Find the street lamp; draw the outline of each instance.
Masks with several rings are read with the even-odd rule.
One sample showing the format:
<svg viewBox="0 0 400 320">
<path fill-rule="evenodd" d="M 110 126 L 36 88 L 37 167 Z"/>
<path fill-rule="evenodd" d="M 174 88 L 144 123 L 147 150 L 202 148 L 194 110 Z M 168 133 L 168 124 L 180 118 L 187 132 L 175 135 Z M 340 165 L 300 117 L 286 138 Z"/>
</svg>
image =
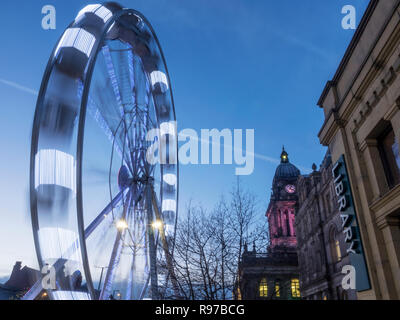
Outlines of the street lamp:
<svg viewBox="0 0 400 320">
<path fill-rule="evenodd" d="M 122 231 L 128 228 L 128 225 L 126 221 L 124 220 L 126 219 L 121 219 L 116 222 L 116 226 L 118 230 Z"/>
<path fill-rule="evenodd" d="M 162 221 L 158 219 L 156 219 L 152 224 L 153 229 L 161 229 L 163 225 Z"/>
<path fill-rule="evenodd" d="M 113 300 L 121 300 L 122 298 L 122 294 L 121 296 L 120 290 L 113 290 L 113 295 L 112 293 Z"/>
</svg>

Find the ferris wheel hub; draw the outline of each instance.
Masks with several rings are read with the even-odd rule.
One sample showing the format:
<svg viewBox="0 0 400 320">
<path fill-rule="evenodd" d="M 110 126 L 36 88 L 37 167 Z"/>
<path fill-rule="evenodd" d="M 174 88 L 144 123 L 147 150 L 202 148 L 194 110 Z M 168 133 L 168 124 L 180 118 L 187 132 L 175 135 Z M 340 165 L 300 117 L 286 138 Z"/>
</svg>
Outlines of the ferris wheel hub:
<svg viewBox="0 0 400 320">
<path fill-rule="evenodd" d="M 132 180 L 130 176 L 128 168 L 124 165 L 120 168 L 118 175 L 118 185 L 120 189 L 120 190 L 124 190 L 126 188 L 130 186 Z"/>
</svg>

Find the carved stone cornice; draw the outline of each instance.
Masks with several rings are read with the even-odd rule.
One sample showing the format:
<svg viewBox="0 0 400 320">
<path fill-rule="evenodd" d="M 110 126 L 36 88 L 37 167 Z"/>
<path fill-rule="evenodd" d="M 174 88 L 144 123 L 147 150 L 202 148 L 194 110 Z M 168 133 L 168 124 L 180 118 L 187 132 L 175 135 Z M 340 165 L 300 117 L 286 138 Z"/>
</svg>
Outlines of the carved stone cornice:
<svg viewBox="0 0 400 320">
<path fill-rule="evenodd" d="M 376 200 L 369 206 L 370 209 L 374 215 L 376 223 L 382 224 L 384 219 L 388 218 L 389 215 L 400 208 L 400 185 L 398 185 L 392 189 Z"/>
<path fill-rule="evenodd" d="M 339 117 L 339 116 L 335 110 L 332 110 L 329 117 L 325 123 L 319 135 L 320 137 L 321 144 L 325 145 L 329 145 L 332 139 L 340 128 L 344 128 L 347 124 L 347 121 Z"/>
<path fill-rule="evenodd" d="M 383 115 L 384 120 L 390 121 L 396 114 L 400 109 L 400 95 L 396 100 L 396 101 L 390 109 L 386 112 L 384 116 Z"/>
<path fill-rule="evenodd" d="M 366 139 L 360 144 L 359 149 L 362 153 L 363 152 L 368 148 L 366 147 L 377 147 L 378 145 L 378 143 L 376 139 Z"/>
<path fill-rule="evenodd" d="M 400 227 L 400 222 L 399 218 L 390 216 L 385 216 L 387 217 L 381 217 L 378 219 L 376 219 L 376 223 L 379 229 L 383 230 L 384 229 L 387 227 Z"/>
</svg>

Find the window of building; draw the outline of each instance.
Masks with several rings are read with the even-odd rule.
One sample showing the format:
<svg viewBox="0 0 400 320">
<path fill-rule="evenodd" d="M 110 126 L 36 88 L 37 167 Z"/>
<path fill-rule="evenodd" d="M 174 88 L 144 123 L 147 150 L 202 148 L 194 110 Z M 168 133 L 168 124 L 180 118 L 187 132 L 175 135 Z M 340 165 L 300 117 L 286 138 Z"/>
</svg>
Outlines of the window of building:
<svg viewBox="0 0 400 320">
<path fill-rule="evenodd" d="M 341 261 L 341 252 L 339 239 L 338 241 L 336 238 L 335 243 L 336 255 L 337 261 Z"/>
<path fill-rule="evenodd" d="M 399 147 L 396 141 L 395 136 L 393 130 L 390 125 L 377 140 L 378 142 L 378 147 L 380 155 L 384 169 L 387 181 L 389 188 L 393 188 L 395 186 L 400 183 L 400 164 Z"/>
<path fill-rule="evenodd" d="M 331 204 L 330 195 L 328 192 L 326 195 L 326 202 L 327 216 L 329 216 L 331 212 Z"/>
<path fill-rule="evenodd" d="M 276 297 L 278 297 L 279 299 L 280 295 L 280 283 L 277 281 L 275 284 L 275 293 Z"/>
<path fill-rule="evenodd" d="M 300 298 L 300 288 L 299 279 L 292 279 L 291 282 L 291 289 L 292 297 L 295 298 Z"/>
<path fill-rule="evenodd" d="M 237 291 L 237 300 L 242 300 L 242 296 L 240 288 L 238 286 Z"/>
<path fill-rule="evenodd" d="M 285 211 L 286 227 L 286 232 L 287 230 L 286 235 L 288 236 L 292 236 L 290 225 L 290 216 L 288 212 L 289 211 Z"/>
<path fill-rule="evenodd" d="M 265 278 L 263 278 L 260 283 L 259 288 L 259 296 L 262 297 L 267 297 L 268 295 L 268 288 L 267 279 Z"/>
<path fill-rule="evenodd" d="M 338 236 L 338 234 L 335 229 L 332 229 L 330 233 L 330 241 L 329 239 L 330 244 L 330 248 L 332 260 L 332 262 L 337 263 L 335 262 L 340 262 L 342 257 L 341 256 L 340 242 Z"/>
</svg>

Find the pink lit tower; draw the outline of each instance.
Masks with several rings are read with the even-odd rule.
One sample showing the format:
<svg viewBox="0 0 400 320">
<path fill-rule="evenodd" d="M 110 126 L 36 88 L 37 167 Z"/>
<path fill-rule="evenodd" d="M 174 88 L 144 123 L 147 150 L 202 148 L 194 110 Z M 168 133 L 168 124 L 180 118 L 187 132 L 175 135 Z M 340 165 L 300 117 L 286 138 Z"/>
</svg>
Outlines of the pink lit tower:
<svg viewBox="0 0 400 320">
<path fill-rule="evenodd" d="M 284 252 L 295 252 L 297 245 L 295 227 L 295 208 L 297 201 L 297 197 L 296 182 L 300 172 L 297 167 L 290 163 L 288 155 L 284 148 L 283 149 L 280 158 L 281 162 L 279 166 L 277 167 L 273 181 L 271 199 L 266 214 L 269 223 L 270 243 L 268 251 L 273 253 Z"/>
<path fill-rule="evenodd" d="M 288 154 L 283 147 L 280 159 L 280 163 L 276 170 L 272 186 L 272 191 L 269 205 L 266 214 L 269 222 L 270 242 L 268 246 L 268 253 L 257 252 L 255 246 L 253 246 L 253 251 L 246 250 L 243 255 L 242 262 L 240 266 L 240 282 L 239 286 L 241 297 L 245 300 L 261 299 L 270 300 L 292 300 L 301 298 L 299 276 L 299 272 L 295 226 L 295 209 L 298 201 L 296 186 L 300 172 L 289 160 Z"/>
</svg>

